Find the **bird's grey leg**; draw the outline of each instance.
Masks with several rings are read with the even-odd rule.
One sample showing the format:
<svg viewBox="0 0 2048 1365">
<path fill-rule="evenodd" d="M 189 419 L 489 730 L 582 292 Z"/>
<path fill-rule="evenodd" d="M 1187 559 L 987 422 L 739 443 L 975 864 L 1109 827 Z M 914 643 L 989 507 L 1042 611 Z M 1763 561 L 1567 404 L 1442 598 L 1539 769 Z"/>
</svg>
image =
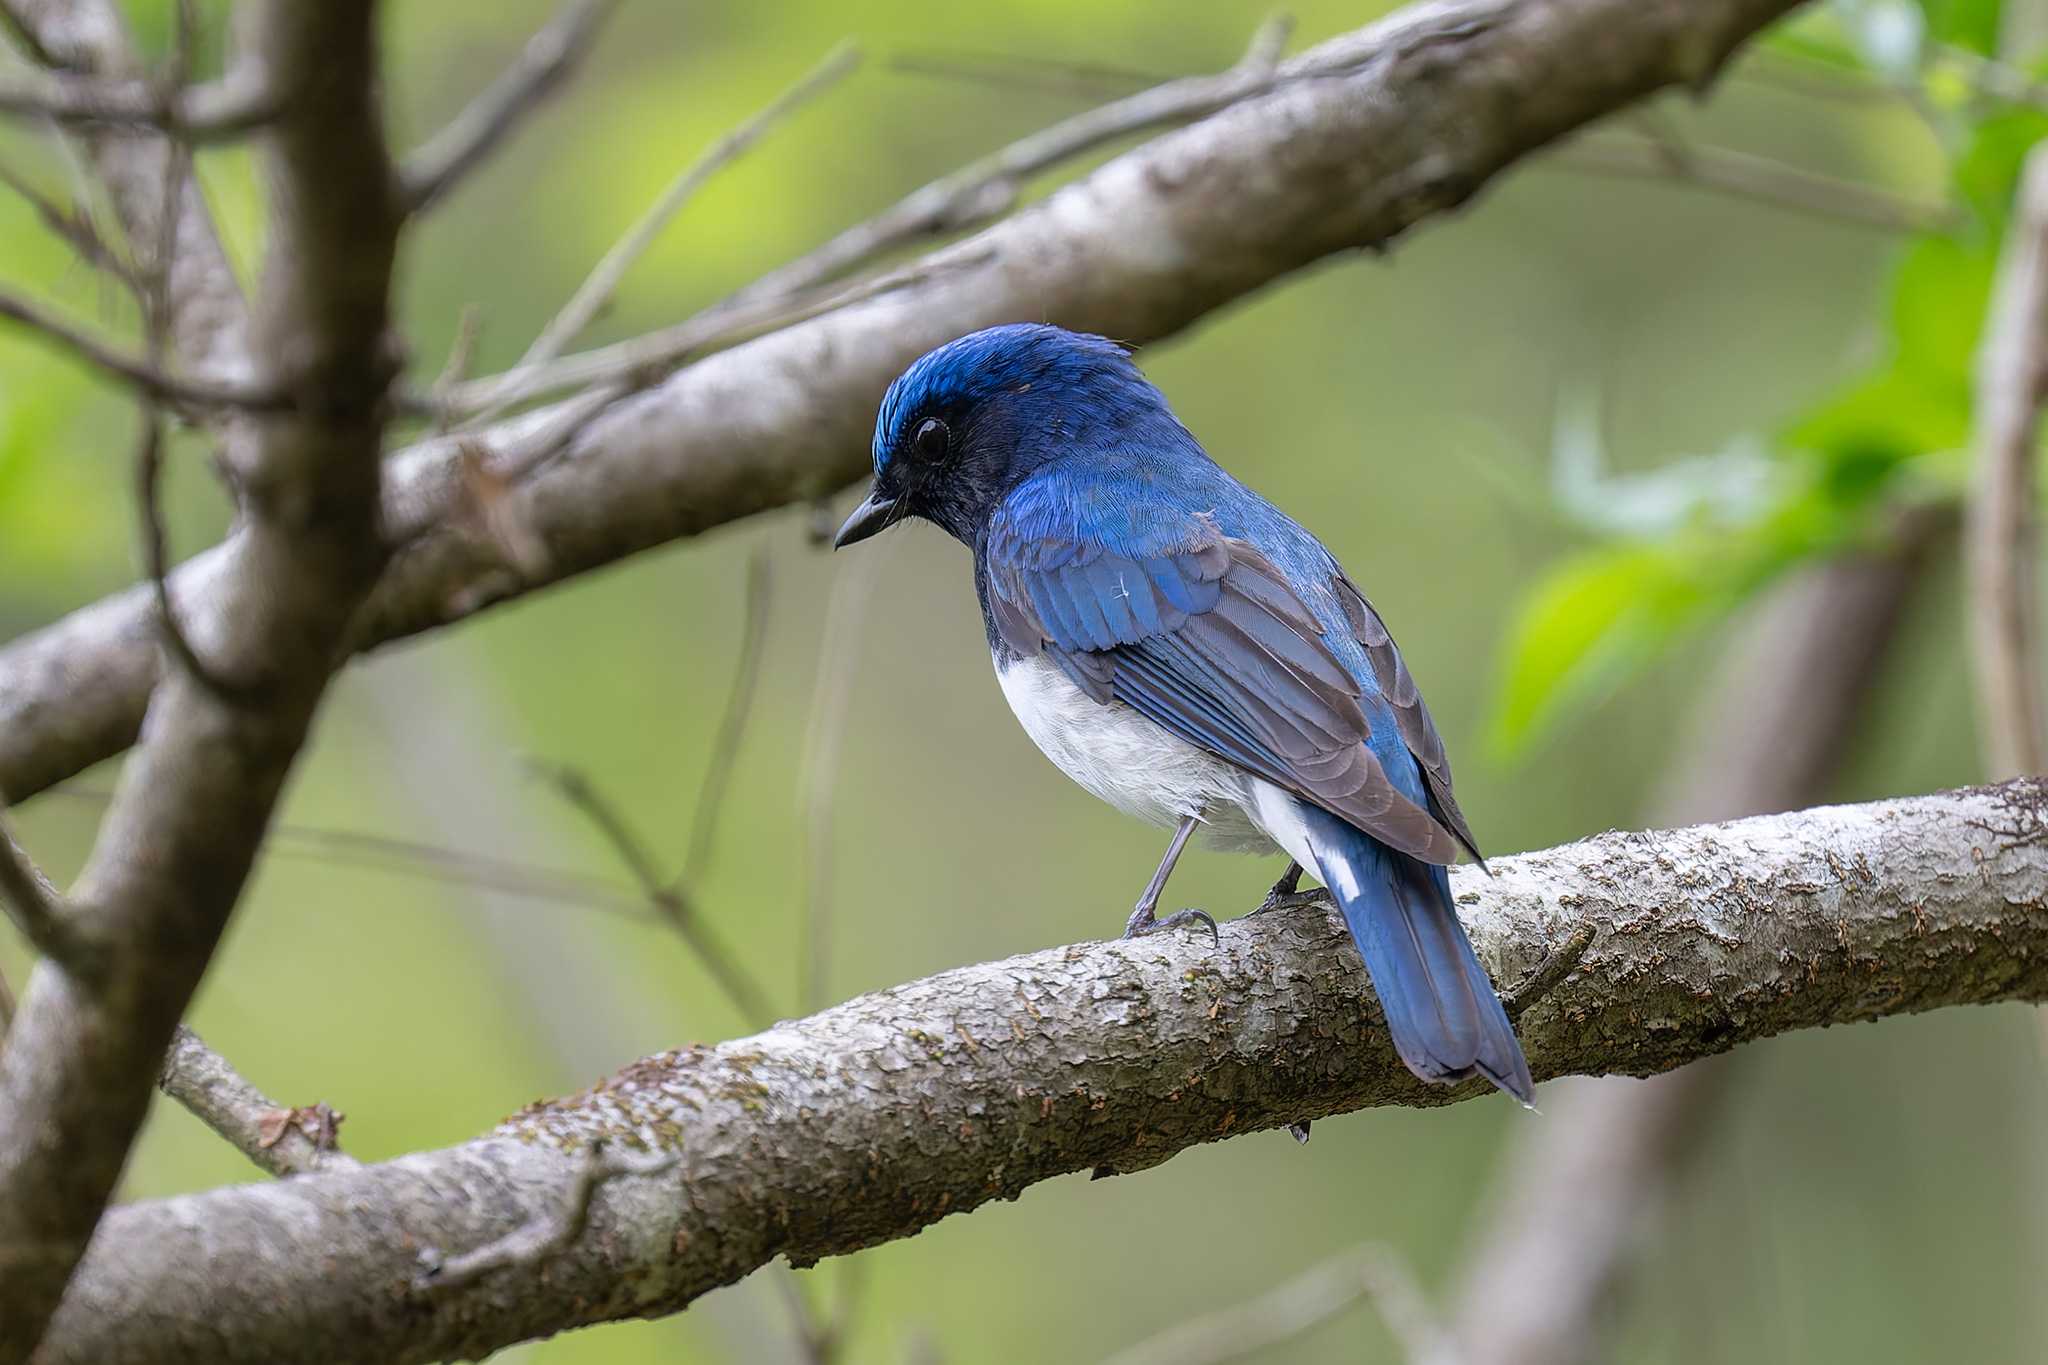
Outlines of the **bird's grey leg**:
<svg viewBox="0 0 2048 1365">
<path fill-rule="evenodd" d="M 1318 888 L 1303 893 L 1298 888 L 1304 870 L 1298 862 L 1290 860 L 1284 873 L 1274 884 L 1263 902 L 1251 913 L 1258 914 L 1276 910 L 1292 909 L 1312 904 L 1328 903 L 1330 899 L 1327 889 Z"/>
<path fill-rule="evenodd" d="M 1197 922 L 1205 924 L 1216 941 L 1221 940 L 1213 917 L 1198 909 L 1184 909 L 1162 920 L 1155 918 L 1156 907 L 1171 873 L 1194 830 L 1200 822 L 1195 816 L 1185 816 L 1181 820 L 1157 869 L 1141 896 L 1127 923 L 1124 938 L 1131 938 L 1183 924 Z"/>
</svg>

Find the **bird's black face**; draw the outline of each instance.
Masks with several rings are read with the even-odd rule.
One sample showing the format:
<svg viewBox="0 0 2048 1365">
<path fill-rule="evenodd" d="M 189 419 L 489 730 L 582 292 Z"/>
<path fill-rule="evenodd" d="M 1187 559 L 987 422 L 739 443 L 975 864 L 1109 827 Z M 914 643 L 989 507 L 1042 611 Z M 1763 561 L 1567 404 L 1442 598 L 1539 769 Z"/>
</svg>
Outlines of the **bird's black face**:
<svg viewBox="0 0 2048 1365">
<path fill-rule="evenodd" d="M 908 516 L 923 517 L 969 545 L 1002 496 L 1028 469 L 1018 469 L 1023 448 L 1006 433 L 1013 424 L 1000 420 L 1002 404 L 994 398 L 970 403 L 954 403 L 910 415 L 903 436 L 887 450 L 870 491 L 834 539 L 835 549 L 869 538 Z"/>
<path fill-rule="evenodd" d="M 1015 324 L 970 334 L 927 353 L 892 384 L 878 414 L 873 450 L 876 475 L 871 490 L 835 537 L 835 548 L 863 541 L 910 516 L 923 517 L 972 547 L 1003 497 L 1030 473 L 1076 446 L 1112 441 L 1138 417 L 1171 418 L 1162 400 L 1114 343 L 1041 325 Z"/>
<path fill-rule="evenodd" d="M 869 494 L 844 524 L 833 542 L 837 549 L 871 537 L 908 515 L 930 516 L 929 507 L 942 499 L 942 487 L 957 451 L 951 422 L 933 412 L 911 417 L 906 436 L 879 456 L 877 474 Z"/>
</svg>

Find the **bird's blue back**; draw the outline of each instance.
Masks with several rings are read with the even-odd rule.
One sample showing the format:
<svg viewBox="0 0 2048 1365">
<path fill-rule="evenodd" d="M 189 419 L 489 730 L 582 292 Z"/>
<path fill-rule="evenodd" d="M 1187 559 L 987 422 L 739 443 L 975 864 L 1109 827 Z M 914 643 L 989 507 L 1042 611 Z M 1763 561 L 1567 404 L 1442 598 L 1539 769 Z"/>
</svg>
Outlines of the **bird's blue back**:
<svg viewBox="0 0 2048 1365">
<path fill-rule="evenodd" d="M 1224 536 L 1252 544 L 1285 575 L 1323 632 L 1322 641 L 1353 680 L 1372 733 L 1367 741 L 1396 789 L 1419 806 L 1428 801 L 1424 776 L 1409 750 L 1375 673 L 1331 585 L 1342 573 L 1333 556 L 1315 536 L 1212 460 L 1189 433 L 1170 417 L 1107 449 L 1066 451 L 1054 457 L 1007 494 L 997 513 L 1022 535 L 1054 543 L 1068 541 L 1138 561 L 1189 552 L 1206 521 Z M 1002 650 L 993 618 L 988 621 L 991 647 Z"/>
</svg>

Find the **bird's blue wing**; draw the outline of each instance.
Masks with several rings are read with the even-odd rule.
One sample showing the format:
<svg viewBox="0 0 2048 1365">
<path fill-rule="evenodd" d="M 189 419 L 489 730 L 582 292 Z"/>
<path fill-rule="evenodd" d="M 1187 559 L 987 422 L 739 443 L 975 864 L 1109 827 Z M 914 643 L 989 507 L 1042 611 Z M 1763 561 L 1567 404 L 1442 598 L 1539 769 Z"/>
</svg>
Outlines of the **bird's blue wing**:
<svg viewBox="0 0 2048 1365">
<path fill-rule="evenodd" d="M 1400 851 L 1432 863 L 1451 863 L 1470 840 L 1451 800 L 1441 744 L 1379 619 L 1333 567 L 1329 584 L 1376 675 L 1406 686 L 1368 691 L 1332 646 L 1324 628 L 1279 567 L 1249 541 L 1225 535 L 1213 518 L 1156 504 L 1085 509 L 1106 534 L 1083 536 L 1073 515 L 1040 516 L 1029 502 L 1009 503 L 994 516 L 981 554 L 990 620 L 1000 640 L 1021 655 L 1047 654 L 1096 702 L 1123 702 L 1188 741 L 1340 817 Z M 1392 782 L 1372 744 L 1372 714 L 1397 727 L 1428 783 L 1411 798 Z"/>
</svg>

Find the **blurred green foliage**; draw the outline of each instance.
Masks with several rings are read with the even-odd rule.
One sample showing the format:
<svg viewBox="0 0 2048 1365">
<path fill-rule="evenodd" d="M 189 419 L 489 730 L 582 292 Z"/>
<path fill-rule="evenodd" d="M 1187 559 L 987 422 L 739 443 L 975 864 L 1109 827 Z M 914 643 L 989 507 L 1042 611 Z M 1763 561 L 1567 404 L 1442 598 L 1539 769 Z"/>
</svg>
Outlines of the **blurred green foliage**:
<svg viewBox="0 0 2048 1365">
<path fill-rule="evenodd" d="M 1241 304 L 1143 359 L 1214 454 L 1321 534 L 1391 621 L 1457 758 L 1462 800 L 1489 851 L 1532 848 L 1636 821 L 1733 614 L 1787 567 L 1867 534 L 1886 499 L 1952 495 L 1968 423 L 1969 365 L 2013 166 L 2038 124 L 1983 97 L 1955 53 L 1992 51 L 1995 5 L 1827 5 L 1768 44 L 1864 86 L 1909 81 L 1908 95 L 1820 95 L 1745 58 L 1704 105 L 1658 105 L 1679 135 L 1966 207 L 1955 231 L 1912 241 L 1670 182 L 1597 179 L 1541 159 L 1381 260 L 1334 263 Z M 835 998 L 971 961 L 1117 931 L 1159 842 L 1072 788 L 1029 747 L 992 686 L 964 557 L 936 533 L 890 537 L 856 646 L 821 658 L 824 612 L 843 564 L 809 547 L 796 509 L 600 573 L 353 667 L 340 680 L 284 811 L 293 828 L 374 832 L 621 881 L 607 849 L 523 773 L 523 752 L 577 763 L 625 808 L 675 866 L 741 634 L 741 564 L 757 545 L 770 554 L 774 596 L 758 699 L 699 900 L 785 1010 L 795 1011 L 806 825 L 796 790 L 816 671 L 845 677 L 853 703 L 828 840 Z M 937 174 L 1081 106 L 1074 96 L 894 71 L 895 53 L 1013 54 L 1175 74 L 1233 62 L 1266 5 L 930 4 L 664 5 L 643 0 L 616 19 L 580 80 L 407 244 L 399 313 L 421 377 L 438 370 L 465 304 L 483 308 L 482 367 L 506 365 L 673 173 L 850 33 L 870 67 L 709 185 L 635 273 L 592 341 L 668 323 Z M 1802 1035 L 1750 1050 L 1724 1131 L 1640 1260 L 1644 1292 L 1617 1310 L 1628 1361 L 2039 1359 L 2048 1178 L 2039 1137 L 2048 1108 L 2036 1014 L 2002 1008 Z M 199 1003 L 194 1023 L 274 1095 L 346 1109 L 345 1144 L 367 1159 L 465 1139 L 532 1097 L 585 1084 L 634 1055 L 746 1028 L 660 924 L 335 855 L 315 838 L 284 836 L 269 853 Z M 1368 1238 L 1395 1246 L 1434 1292 L 1455 1262 L 1503 1137 L 1533 1120 L 1500 1103 L 1321 1122 L 1309 1148 L 1272 1133 L 1206 1147 L 1133 1179 L 1061 1181 L 870 1253 L 850 1350 L 856 1362 L 1088 1360 Z M 0 636 L 28 631 L 133 579 L 127 400 L 20 336 L 0 331 Z M 1977 775 L 1951 583 L 1938 578 L 1918 607 L 1836 795 L 1851 799 L 1956 784 Z M 415 142 L 500 69 L 549 10 L 546 0 L 386 5 L 394 136 Z M 764 1274 L 665 1323 L 612 1326 L 507 1354 L 551 1362 L 795 1360 L 784 1313 Z M 115 333 L 133 314 L 0 193 L 0 276 Z M 131 1164 L 133 1198 L 256 1177 L 242 1160 L 164 1104 Z M 199 171 L 245 279 L 261 262 L 262 184 L 245 153 L 205 153 Z M 168 474 L 173 540 L 189 550 L 219 534 L 228 512 L 198 443 L 180 442 Z M 1255 904 L 1275 867 L 1198 852 L 1176 874 L 1175 895 L 1222 913 Z M 57 793 L 20 812 L 34 852 L 67 876 L 89 848 L 97 804 Z M 1395 1360 L 1387 1333 L 1360 1309 L 1285 1354 L 1299 1361 Z M 0 159 L 69 201 L 81 178 L 44 137 L 0 128 Z M 1593 389 L 1596 470 L 1559 494 L 1570 395 Z M 1386 5 L 1297 4 L 1303 42 L 1357 26 Z M 168 41 L 168 0 L 130 6 L 153 52 Z M 832 1263 L 797 1278 L 823 1302 L 847 1272 Z M 0 940 L 0 971 L 18 985 L 24 959 Z"/>
</svg>

